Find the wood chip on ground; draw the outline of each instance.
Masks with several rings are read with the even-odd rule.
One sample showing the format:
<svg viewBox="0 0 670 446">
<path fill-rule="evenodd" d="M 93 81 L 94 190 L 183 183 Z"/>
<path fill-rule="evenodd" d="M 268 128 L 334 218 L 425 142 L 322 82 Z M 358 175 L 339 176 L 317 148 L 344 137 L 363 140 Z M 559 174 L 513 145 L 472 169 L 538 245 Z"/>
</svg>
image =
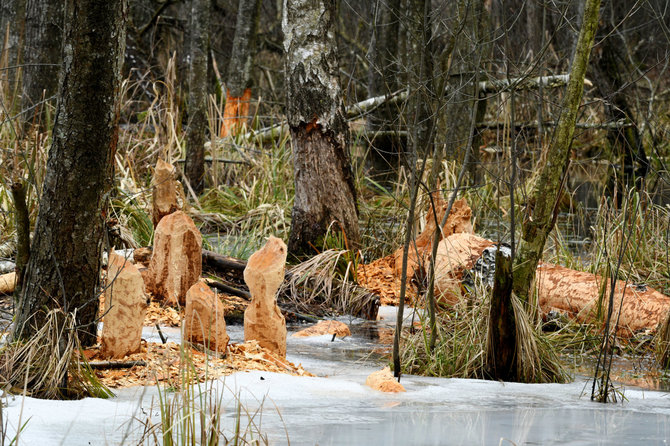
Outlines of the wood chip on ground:
<svg viewBox="0 0 670 446">
<path fill-rule="evenodd" d="M 357 271 L 357 280 L 359 285 L 380 296 L 380 305 L 397 305 L 399 301 L 400 291 L 400 278 L 395 275 L 395 260 L 393 254 L 364 265 L 360 265 Z M 417 291 L 416 285 L 408 280 L 406 292 L 405 302 L 411 304 L 416 299 Z"/>
<path fill-rule="evenodd" d="M 294 364 L 273 354 L 259 345 L 256 341 L 250 341 L 240 344 L 229 344 L 225 359 L 211 356 L 185 345 L 182 347 L 178 344 L 170 342 L 165 344 L 149 343 L 143 340 L 140 352 L 126 356 L 118 361 L 144 361 L 147 365 L 116 369 L 98 369 L 94 371 L 102 383 L 110 388 L 120 388 L 144 385 L 166 384 L 179 389 L 183 376 L 190 376 L 192 380 L 202 381 L 229 375 L 236 372 L 254 370 L 291 374 L 297 376 L 314 376 L 299 366 Z M 83 352 L 89 361 L 96 361 L 102 359 L 98 345 Z"/>
</svg>

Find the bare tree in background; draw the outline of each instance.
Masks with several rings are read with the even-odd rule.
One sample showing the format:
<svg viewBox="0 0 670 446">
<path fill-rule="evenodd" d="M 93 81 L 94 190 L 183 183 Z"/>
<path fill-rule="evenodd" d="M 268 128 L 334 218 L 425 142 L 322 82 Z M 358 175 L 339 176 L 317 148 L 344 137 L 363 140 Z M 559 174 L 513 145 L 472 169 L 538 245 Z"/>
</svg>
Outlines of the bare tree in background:
<svg viewBox="0 0 670 446">
<path fill-rule="evenodd" d="M 195 193 L 201 193 L 204 187 L 205 168 L 204 161 L 204 146 L 208 124 L 207 104 L 208 96 L 208 60 L 210 17 L 210 8 L 211 0 L 192 0 L 191 21 L 189 83 L 188 112 L 188 124 L 185 137 L 186 143 L 185 175 Z"/>
<path fill-rule="evenodd" d="M 43 98 L 48 99 L 56 95 L 59 84 L 59 75 L 61 67 L 62 55 L 64 4 L 63 0 L 26 0 L 25 21 L 25 40 L 23 52 L 24 58 L 22 108 L 25 111 L 38 104 Z M 32 122 L 34 117 L 40 120 L 44 114 L 27 113 L 25 118 L 28 122 Z M 36 112 L 44 112 L 44 107 L 36 107 Z"/>
<path fill-rule="evenodd" d="M 295 183 L 295 193 L 291 231 L 288 248 L 294 254 L 313 252 L 314 248 L 330 228 L 345 233 L 351 248 L 357 247 L 360 239 L 355 185 L 350 163 L 348 124 L 344 118 L 335 37 L 335 0 L 285 0 L 282 24 L 284 36 L 286 82 L 288 98 L 287 103 L 287 115 L 292 141 Z"/>
<path fill-rule="evenodd" d="M 613 175 L 608 186 L 611 195 L 616 189 L 619 202 L 629 187 L 640 186 L 650 166 L 632 108 L 628 102 L 626 88 L 633 83 L 627 80 L 631 78 L 632 68 L 627 52 L 627 46 L 615 24 L 622 22 L 623 10 L 629 10 L 609 0 L 603 9 L 601 23 L 599 30 L 600 44 L 595 48 L 591 67 L 600 96 L 604 99 L 606 117 L 612 122 L 620 124 L 615 128 L 608 129 L 607 138 L 615 154 L 619 156 L 619 171 Z"/>
<path fill-rule="evenodd" d="M 367 92 L 369 97 L 377 97 L 393 93 L 399 89 L 399 66 L 398 61 L 400 22 L 400 0 L 391 0 L 387 1 L 377 0 L 373 9 L 373 27 L 368 56 L 369 62 Z M 398 109 L 397 105 L 383 104 L 368 114 L 365 126 L 372 136 L 368 158 L 372 168 L 373 175 L 379 175 L 385 177 L 398 168 L 398 155 L 402 149 L 402 142 L 398 136 L 393 133 L 397 126 L 397 118 Z"/>
<path fill-rule="evenodd" d="M 22 55 L 25 20 L 25 0 L 0 0 L 0 41 L 3 45 L 0 51 L 0 67 L 7 69 L 5 73 L 0 74 L 0 93 L 4 93 L 6 99 L 9 97 L 14 98 L 14 94 L 17 90 L 16 82 L 20 79 L 20 75 L 19 66 L 22 61 Z M 9 109 L 14 108 L 6 104 L 4 105 Z"/>
<path fill-rule="evenodd" d="M 126 6 L 125 0 L 68 0 L 65 4 L 65 45 L 63 69 L 65 74 L 62 79 L 46 175 L 39 203 L 39 210 L 30 257 L 15 318 L 14 338 L 30 337 L 42 325 L 49 309 L 60 308 L 67 312 L 75 312 L 79 338 L 84 346 L 96 343 L 99 282 L 106 191 L 109 190 L 118 134 L 120 72 L 124 54 Z"/>
<path fill-rule="evenodd" d="M 563 186 L 569 162 L 569 157 L 579 108 L 583 92 L 583 85 L 590 54 L 598 24 L 600 0 L 586 0 L 581 29 L 574 53 L 570 75 L 559 120 L 550 144 L 545 148 L 542 157 L 538 182 L 534 184 L 527 207 L 528 211 L 523 227 L 523 234 L 514 259 L 513 290 L 523 300 L 529 303 L 532 293 L 532 287 L 538 263 L 542 256 L 547 237 L 554 227 L 558 211 L 558 198 Z"/>
<path fill-rule="evenodd" d="M 249 119 L 249 105 L 251 98 L 251 71 L 256 43 L 256 36 L 258 25 L 261 2 L 260 0 L 239 0 L 236 27 L 231 56 L 228 65 L 228 72 L 226 80 L 226 102 L 224 112 L 224 119 L 219 136 L 224 137 L 242 127 Z"/>
</svg>

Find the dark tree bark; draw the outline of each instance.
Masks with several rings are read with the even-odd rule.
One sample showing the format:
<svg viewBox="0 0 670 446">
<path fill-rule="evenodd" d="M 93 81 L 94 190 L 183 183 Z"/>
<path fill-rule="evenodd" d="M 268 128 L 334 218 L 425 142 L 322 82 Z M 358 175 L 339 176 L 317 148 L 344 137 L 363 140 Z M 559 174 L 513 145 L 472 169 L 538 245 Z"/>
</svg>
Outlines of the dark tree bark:
<svg viewBox="0 0 670 446">
<path fill-rule="evenodd" d="M 205 168 L 204 163 L 204 146 L 208 124 L 207 108 L 208 88 L 208 58 L 210 18 L 210 0 L 192 0 L 191 21 L 191 64 L 189 70 L 188 124 L 185 138 L 186 145 L 185 175 L 195 193 L 201 193 L 204 187 Z"/>
<path fill-rule="evenodd" d="M 486 358 L 487 367 L 491 380 L 514 381 L 518 379 L 516 365 L 516 323 L 512 301 L 512 258 L 504 255 L 502 249 L 497 249 L 496 254 L 494 284 L 491 297 L 491 303 L 489 315 Z"/>
<path fill-rule="evenodd" d="M 219 136 L 224 137 L 233 132 L 240 130 L 249 119 L 249 110 L 252 82 L 251 72 L 256 44 L 256 37 L 260 13 L 261 0 L 239 0 L 235 32 L 231 56 L 228 65 L 226 84 L 227 95 L 224 113 L 224 119 Z"/>
<path fill-rule="evenodd" d="M 368 88 L 368 98 L 377 97 L 393 93 L 399 89 L 398 77 L 399 73 L 399 67 L 397 62 L 399 45 L 399 28 L 400 0 L 383 1 L 377 0 L 373 9 L 373 28 L 369 51 Z M 372 137 L 368 159 L 374 175 L 378 175 L 385 179 L 398 167 L 398 155 L 403 149 L 401 140 L 389 132 L 397 128 L 398 107 L 394 104 L 383 104 L 367 115 L 366 125 L 368 132 L 384 132 Z"/>
<path fill-rule="evenodd" d="M 345 232 L 351 249 L 357 248 L 360 239 L 356 201 L 356 193 L 349 155 L 349 137 L 348 126 L 345 120 L 338 73 L 337 46 L 335 40 L 335 0 L 285 0 L 283 21 L 287 93 L 287 115 L 292 141 L 295 182 L 295 193 L 291 231 L 288 248 L 294 255 L 314 251 L 310 245 L 316 246 L 334 221 L 332 230 Z"/>
<path fill-rule="evenodd" d="M 125 0 L 68 0 L 66 4 L 65 41 L 63 72 L 47 170 L 39 203 L 39 212 L 16 319 L 14 339 L 31 336 L 43 323 L 49 309 L 60 308 L 67 312 L 75 312 L 79 338 L 84 346 L 96 343 L 96 318 L 98 307 L 98 291 L 106 193 L 109 189 L 118 134 L 120 70 L 124 53 L 126 5 Z"/>
<path fill-rule="evenodd" d="M 627 100 L 625 88 L 627 84 L 625 77 L 632 72 L 626 52 L 626 42 L 622 38 L 619 30 L 615 30 L 615 25 L 624 19 L 617 14 L 617 8 L 611 1 L 603 9 L 601 23 L 599 30 L 600 44 L 595 48 L 591 67 L 600 96 L 605 99 L 605 110 L 608 120 L 614 122 L 620 121 L 632 125 L 620 127 L 608 130 L 607 138 L 614 152 L 620 159 L 620 171 L 616 173 L 616 179 L 611 178 L 608 187 L 611 196 L 616 190 L 618 201 L 622 198 L 628 188 L 640 186 L 649 168 L 649 163 L 633 112 Z"/>
<path fill-rule="evenodd" d="M 251 88 L 251 71 L 256 43 L 256 35 L 258 27 L 261 0 L 239 0 L 236 25 L 232 51 L 230 59 L 228 63 L 228 73 L 226 81 L 226 87 L 230 96 L 237 97 L 242 97 L 246 89 Z"/>
<path fill-rule="evenodd" d="M 0 0 L 0 41 L 4 45 L 0 50 L 2 56 L 0 59 L 0 66 L 9 68 L 8 70 L 0 76 L 0 85 L 6 96 L 14 99 L 13 93 L 17 91 L 16 82 L 20 79 L 18 66 L 21 64 L 24 35 L 25 17 L 25 0 Z M 11 110 L 15 107 L 11 106 L 7 107 Z"/>
<path fill-rule="evenodd" d="M 26 0 L 24 60 L 22 108 L 25 110 L 39 103 L 43 97 L 47 99 L 55 95 L 59 86 L 59 76 L 63 54 L 62 53 L 63 31 L 63 0 Z M 32 121 L 35 114 L 30 112 L 24 119 Z M 43 110 L 42 106 L 38 110 Z"/>
</svg>

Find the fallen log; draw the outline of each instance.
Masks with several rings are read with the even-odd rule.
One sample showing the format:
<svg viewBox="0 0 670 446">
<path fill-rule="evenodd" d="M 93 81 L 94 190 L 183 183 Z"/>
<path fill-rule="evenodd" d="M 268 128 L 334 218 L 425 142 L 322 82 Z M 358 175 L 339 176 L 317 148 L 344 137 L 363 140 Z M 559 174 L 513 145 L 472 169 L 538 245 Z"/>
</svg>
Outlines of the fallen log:
<svg viewBox="0 0 670 446">
<path fill-rule="evenodd" d="M 93 369 L 119 369 L 130 368 L 138 366 L 141 367 L 146 366 L 146 362 L 141 360 L 134 361 L 91 361 L 87 364 Z"/>
<path fill-rule="evenodd" d="M 608 278 L 606 285 L 603 278 L 594 274 L 578 271 L 548 263 L 540 263 L 537 269 L 535 285 L 542 314 L 545 319 L 551 311 L 564 314 L 580 322 L 594 323 L 599 321 L 599 314 L 605 314 L 611 289 Z M 474 283 L 472 277 L 477 275 L 485 282 L 489 282 L 494 273 L 493 265 L 482 265 L 483 255 L 495 243 L 467 233 L 456 233 L 440 241 L 436 263 L 436 271 L 435 294 L 440 305 L 453 305 L 461 298 L 464 284 L 470 285 Z M 646 285 L 630 284 L 618 279 L 615 285 L 613 314 L 612 321 L 619 335 L 628 337 L 643 331 L 656 331 L 660 323 L 664 321 L 670 310 L 670 298 Z M 604 286 L 606 299 L 598 311 L 598 301 Z"/>
<path fill-rule="evenodd" d="M 606 280 L 604 298 L 601 314 L 605 314 L 611 290 L 610 281 L 594 274 L 573 270 L 557 265 L 541 262 L 536 271 L 536 287 L 542 312 L 545 317 L 552 310 L 568 315 L 581 322 L 593 322 L 597 317 L 599 296 L 603 287 L 603 280 Z M 619 279 L 615 284 L 612 323 L 618 323 L 616 327 L 619 335 L 628 336 L 647 330 L 654 331 L 665 318 L 670 310 L 670 298 L 645 285 L 627 283 Z"/>
<path fill-rule="evenodd" d="M 234 258 L 216 253 L 208 250 L 202 250 L 202 258 L 203 266 L 209 267 L 217 270 L 232 271 L 239 271 L 240 279 L 246 266 L 246 262 Z"/>
<path fill-rule="evenodd" d="M 481 94 L 490 94 L 508 91 L 531 90 L 540 88 L 549 89 L 562 87 L 566 85 L 569 78 L 568 74 L 534 77 L 527 76 L 505 79 L 495 79 L 479 82 L 478 87 Z M 346 117 L 349 121 L 357 119 L 361 117 L 382 105 L 393 104 L 407 100 L 409 90 L 403 89 L 392 93 L 376 97 L 369 98 L 346 107 L 345 111 Z M 239 135 L 240 139 L 254 141 L 267 142 L 280 135 L 288 133 L 288 127 L 285 121 L 273 126 Z M 222 144 L 222 138 L 214 138 L 215 145 Z M 593 86 L 587 78 L 583 83 L 588 86 Z"/>
</svg>

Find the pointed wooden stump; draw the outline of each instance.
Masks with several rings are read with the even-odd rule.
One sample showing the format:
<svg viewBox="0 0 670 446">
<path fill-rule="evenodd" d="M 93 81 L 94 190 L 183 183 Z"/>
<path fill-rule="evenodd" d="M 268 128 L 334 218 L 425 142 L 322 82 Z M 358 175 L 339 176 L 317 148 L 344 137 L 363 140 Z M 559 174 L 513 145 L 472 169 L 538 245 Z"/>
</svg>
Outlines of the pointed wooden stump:
<svg viewBox="0 0 670 446">
<path fill-rule="evenodd" d="M 245 341 L 257 340 L 261 346 L 270 350 L 283 358 L 286 354 L 286 337 L 287 333 L 285 320 L 276 303 L 276 293 L 284 279 L 284 271 L 287 253 L 287 247 L 281 239 L 271 236 L 265 246 L 250 257 L 244 272 L 244 279 L 251 293 L 252 300 L 245 312 L 244 319 L 244 331 Z"/>
</svg>

